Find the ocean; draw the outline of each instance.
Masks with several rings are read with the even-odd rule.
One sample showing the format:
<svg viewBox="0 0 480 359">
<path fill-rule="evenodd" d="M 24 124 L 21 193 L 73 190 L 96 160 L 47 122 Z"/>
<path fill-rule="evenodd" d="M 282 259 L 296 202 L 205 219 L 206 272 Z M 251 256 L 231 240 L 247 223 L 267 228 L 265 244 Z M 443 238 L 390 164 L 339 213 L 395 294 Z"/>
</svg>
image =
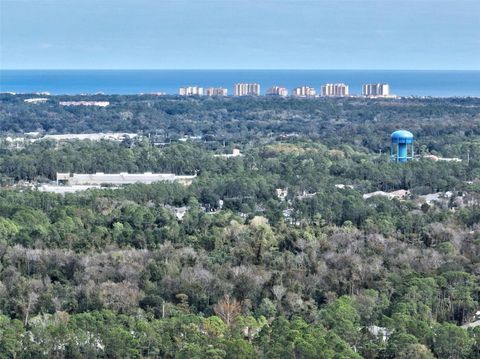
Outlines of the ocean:
<svg viewBox="0 0 480 359">
<path fill-rule="evenodd" d="M 126 94 L 153 93 L 164 92 L 168 94 L 177 94 L 180 86 L 224 87 L 228 89 L 230 96 L 233 92 L 233 85 L 238 82 L 255 82 L 260 84 L 262 94 L 271 86 L 284 86 L 290 91 L 293 87 L 305 85 L 314 87 L 318 92 L 321 84 L 345 82 L 349 86 L 351 95 L 360 94 L 362 83 L 388 83 L 392 94 L 403 96 L 462 97 L 469 96 L 480 97 L 480 71 L 369 70 L 0 70 L 0 92 L 30 93 L 41 92 L 48 92 L 52 94 L 81 94 L 85 93 Z"/>
</svg>

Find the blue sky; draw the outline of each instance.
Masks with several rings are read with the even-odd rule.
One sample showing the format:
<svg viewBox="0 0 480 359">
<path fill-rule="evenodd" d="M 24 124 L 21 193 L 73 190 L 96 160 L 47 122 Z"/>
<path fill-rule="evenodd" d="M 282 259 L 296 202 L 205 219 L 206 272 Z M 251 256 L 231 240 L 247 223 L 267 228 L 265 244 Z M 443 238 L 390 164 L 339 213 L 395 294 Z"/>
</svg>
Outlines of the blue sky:
<svg viewBox="0 0 480 359">
<path fill-rule="evenodd" d="M 39 0 L 0 0 L 0 68 L 63 69 L 73 68 L 90 69 L 343 69 L 480 69 L 480 0 L 310 0 Z"/>
</svg>

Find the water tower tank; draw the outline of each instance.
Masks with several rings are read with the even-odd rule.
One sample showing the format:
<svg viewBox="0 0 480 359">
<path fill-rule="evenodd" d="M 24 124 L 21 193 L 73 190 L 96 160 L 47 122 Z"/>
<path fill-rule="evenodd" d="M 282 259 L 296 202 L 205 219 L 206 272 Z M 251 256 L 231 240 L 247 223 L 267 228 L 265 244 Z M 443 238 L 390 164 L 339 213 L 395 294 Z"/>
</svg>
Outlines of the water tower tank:
<svg viewBox="0 0 480 359">
<path fill-rule="evenodd" d="M 414 158 L 414 149 L 413 145 L 414 141 L 414 137 L 412 133 L 408 131 L 404 130 L 399 130 L 391 133 L 391 160 L 397 162 L 406 162 Z"/>
</svg>

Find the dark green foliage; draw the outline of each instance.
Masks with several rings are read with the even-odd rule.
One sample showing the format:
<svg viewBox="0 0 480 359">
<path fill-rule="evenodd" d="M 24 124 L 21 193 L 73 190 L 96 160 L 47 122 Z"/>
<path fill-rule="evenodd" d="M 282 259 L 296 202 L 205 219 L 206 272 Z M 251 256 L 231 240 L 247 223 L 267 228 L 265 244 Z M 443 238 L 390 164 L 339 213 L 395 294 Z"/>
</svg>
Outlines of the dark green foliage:
<svg viewBox="0 0 480 359">
<path fill-rule="evenodd" d="M 479 328 L 465 329 L 461 326 L 476 320 L 475 313 L 479 310 L 480 210 L 478 179 L 480 172 L 478 99 L 382 100 L 202 99 L 144 96 L 96 96 L 112 102 L 108 108 L 62 108 L 57 103 L 63 97 L 54 97 L 45 104 L 26 106 L 22 96 L 0 95 L 0 128 L 13 132 L 41 129 L 54 132 L 101 131 L 144 131 L 152 136 L 120 143 L 72 141 L 57 144 L 42 140 L 18 149 L 2 141 L 0 163 L 3 187 L 0 191 L 0 358 L 401 358 L 479 358 L 480 336 Z M 23 185 L 21 181 L 54 181 L 56 172 L 77 172 L 168 172 L 199 175 L 190 187 L 169 183 L 141 184 L 62 195 L 42 193 Z M 393 164 L 377 152 L 388 150 L 388 133 L 400 126 L 415 132 L 419 151 L 464 158 L 464 162 L 433 162 L 423 159 L 402 165 Z M 409 189 L 413 196 L 403 200 L 380 197 L 362 198 L 367 191 Z M 419 195 L 452 190 L 452 198 L 426 204 L 419 200 Z M 244 156 L 227 159 L 213 156 L 235 148 L 240 147 Z M 182 221 L 177 218 L 171 207 L 189 207 Z M 174 141 L 185 135 L 203 135 L 203 141 Z M 277 197 L 276 188 L 289 190 L 284 200 Z M 154 142 L 173 142 L 165 147 L 156 147 Z M 352 185 L 340 189 L 336 184 Z"/>
</svg>

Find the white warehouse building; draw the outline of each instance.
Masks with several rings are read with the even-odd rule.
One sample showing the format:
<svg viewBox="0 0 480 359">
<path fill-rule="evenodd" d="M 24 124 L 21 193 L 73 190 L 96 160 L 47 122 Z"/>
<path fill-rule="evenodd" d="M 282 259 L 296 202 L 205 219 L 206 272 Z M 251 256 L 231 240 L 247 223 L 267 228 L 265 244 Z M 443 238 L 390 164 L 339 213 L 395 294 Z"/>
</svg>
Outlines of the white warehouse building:
<svg viewBox="0 0 480 359">
<path fill-rule="evenodd" d="M 174 182 L 178 182 L 185 185 L 190 185 L 195 177 L 197 175 L 177 175 L 169 173 L 153 173 L 149 172 L 136 174 L 124 172 L 116 174 L 107 174 L 102 172 L 98 172 L 94 174 L 61 173 L 57 173 L 57 184 L 62 184 L 70 186 L 87 185 L 113 185 L 117 186 L 119 185 L 139 183 L 148 184 L 161 181 Z"/>
</svg>

